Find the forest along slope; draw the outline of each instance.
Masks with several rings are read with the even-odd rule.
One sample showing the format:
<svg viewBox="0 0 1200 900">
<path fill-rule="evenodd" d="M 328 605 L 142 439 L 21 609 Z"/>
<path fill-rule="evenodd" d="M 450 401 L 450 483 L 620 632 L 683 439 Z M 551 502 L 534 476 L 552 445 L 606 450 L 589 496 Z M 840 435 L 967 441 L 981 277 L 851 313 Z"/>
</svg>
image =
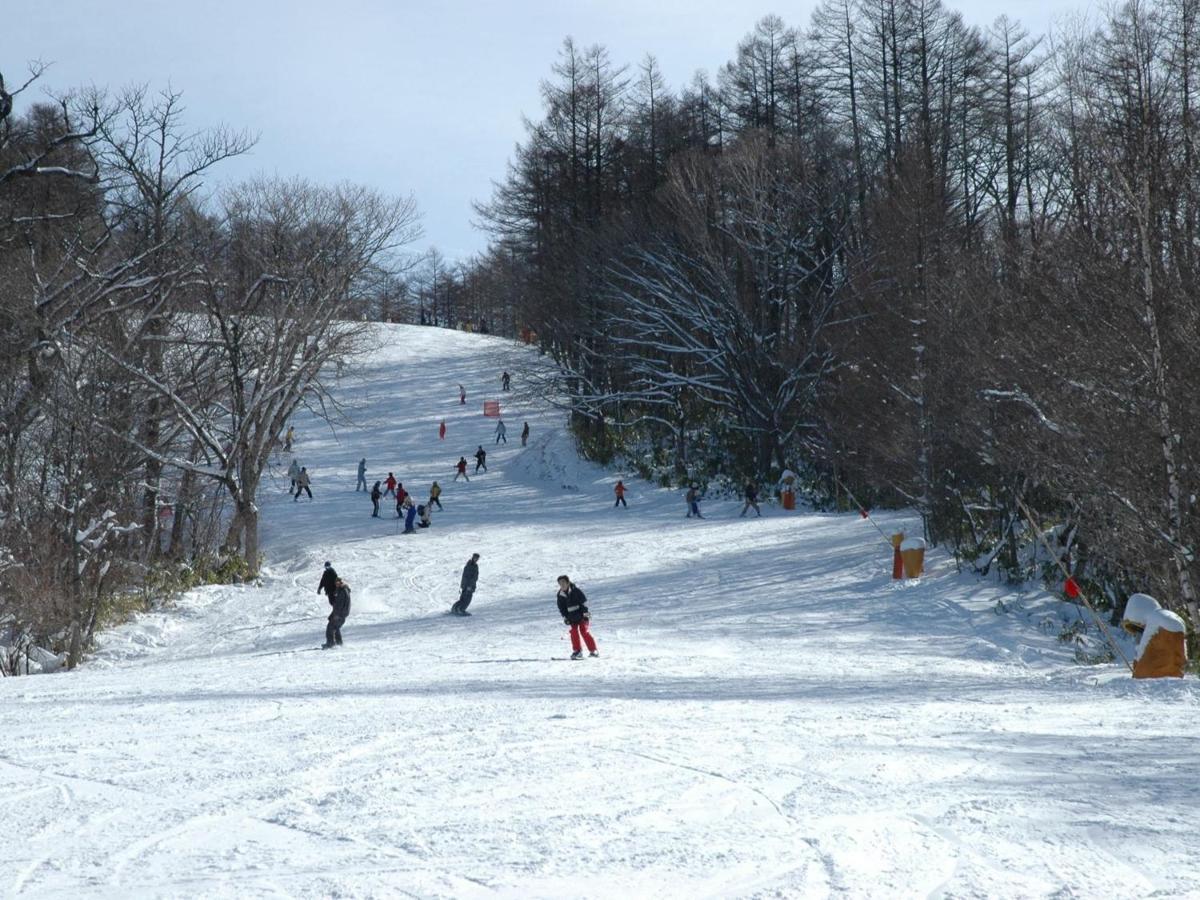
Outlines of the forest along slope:
<svg viewBox="0 0 1200 900">
<path fill-rule="evenodd" d="M 1200 892 L 1197 695 L 1194 682 L 1133 683 L 1119 666 L 1080 667 L 1056 636 L 1076 613 L 1046 596 L 973 580 L 935 553 L 927 576 L 916 583 L 892 584 L 888 547 L 859 516 L 780 512 L 740 520 L 740 502 L 710 498 L 702 521 L 685 519 L 681 494 L 579 461 L 559 411 L 522 394 L 521 353 L 502 340 L 428 328 L 385 326 L 369 359 L 339 377 L 344 424 L 298 417 L 295 455 L 312 473 L 314 501 L 289 498 L 283 456 L 262 504 L 268 569 L 260 585 L 205 588 L 115 631 L 81 672 L 0 681 L 0 810 L 8 824 L 2 889 L 7 897 L 250 896 L 592 897 L 615 896 L 1178 896 Z M 428 531 L 402 536 L 394 518 L 374 519 L 353 475 L 365 455 L 370 483 L 392 471 L 422 500 L 437 477 L 445 505 Z M 589 595 L 601 659 L 572 662 L 554 601 L 557 574 L 570 574 Z M 325 558 L 353 585 L 353 606 L 341 650 L 319 651 L 327 605 L 315 589 Z M 480 585 L 468 619 L 448 616 L 463 563 L 480 552 Z M 485 445 L 489 471 L 454 484 L 453 462 Z M 482 400 L 501 399 L 510 441 L 496 448 Z M 612 484 L 625 476 L 630 508 L 612 509 Z M 504 366 L 516 375 L 511 395 L 498 390 Z M 901 514 L 881 515 L 885 530 L 909 521 Z M 533 435 L 526 449 L 517 437 L 525 420 Z"/>
</svg>

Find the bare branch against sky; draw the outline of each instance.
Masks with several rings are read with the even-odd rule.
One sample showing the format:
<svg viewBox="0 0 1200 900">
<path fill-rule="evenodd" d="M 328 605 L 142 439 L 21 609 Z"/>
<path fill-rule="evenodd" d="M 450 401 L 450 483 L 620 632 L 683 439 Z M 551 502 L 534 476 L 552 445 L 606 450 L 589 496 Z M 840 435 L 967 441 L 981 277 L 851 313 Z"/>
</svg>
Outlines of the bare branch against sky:
<svg viewBox="0 0 1200 900">
<path fill-rule="evenodd" d="M 655 54 L 670 85 L 678 87 L 699 68 L 713 72 L 732 56 L 737 43 L 763 15 L 775 12 L 794 25 L 806 25 L 815 2 L 786 7 L 716 0 L 616 0 L 560 3 L 555 0 L 514 0 L 510 3 L 349 0 L 334 4 L 309 0 L 217 0 L 191 5 L 139 0 L 104 5 L 93 0 L 60 0 L 56 3 L 25 5 L 0 28 L 0 70 L 17 81 L 31 59 L 53 62 L 40 86 L 55 90 L 93 84 L 118 87 L 136 82 L 183 91 L 189 123 L 197 129 L 223 123 L 261 135 L 253 153 L 222 166 L 223 178 L 236 179 L 255 173 L 300 175 L 322 183 L 346 179 L 398 194 L 415 193 L 423 214 L 426 240 L 454 260 L 482 250 L 486 237 L 472 227 L 471 201 L 489 197 L 491 179 L 502 177 L 514 145 L 522 136 L 521 116 L 538 113 L 538 82 L 547 75 L 563 38 L 570 34 L 581 44 L 604 43 L 617 63 L 635 63 L 647 52 Z M 1086 10 L 1088 0 L 950 0 L 970 24 L 987 25 L 1003 12 L 1040 34 L 1067 13 Z"/>
</svg>

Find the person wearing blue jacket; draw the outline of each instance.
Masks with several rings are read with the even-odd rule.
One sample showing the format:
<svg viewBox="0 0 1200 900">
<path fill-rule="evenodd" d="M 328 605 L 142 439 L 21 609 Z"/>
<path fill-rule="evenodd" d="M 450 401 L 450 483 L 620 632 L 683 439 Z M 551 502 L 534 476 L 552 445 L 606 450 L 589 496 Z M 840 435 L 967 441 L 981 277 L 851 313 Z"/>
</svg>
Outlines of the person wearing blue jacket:
<svg viewBox="0 0 1200 900">
<path fill-rule="evenodd" d="M 416 514 L 416 507 L 410 496 L 406 496 L 404 503 L 406 508 L 405 519 L 405 525 L 404 534 L 410 534 L 415 533 L 415 529 L 414 525 Z"/>
</svg>

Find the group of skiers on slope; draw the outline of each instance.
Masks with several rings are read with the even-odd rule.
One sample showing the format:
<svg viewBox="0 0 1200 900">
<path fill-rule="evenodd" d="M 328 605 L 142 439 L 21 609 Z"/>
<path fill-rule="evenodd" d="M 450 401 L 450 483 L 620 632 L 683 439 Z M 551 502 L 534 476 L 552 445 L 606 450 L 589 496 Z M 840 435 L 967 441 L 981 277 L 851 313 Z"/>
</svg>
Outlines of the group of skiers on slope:
<svg viewBox="0 0 1200 900">
<path fill-rule="evenodd" d="M 495 439 L 494 444 L 507 443 L 507 429 L 503 419 L 499 419 L 495 431 Z M 520 435 L 521 439 L 521 443 L 523 447 L 527 446 L 530 430 L 527 420 L 523 425 Z"/>
<path fill-rule="evenodd" d="M 569 627 L 572 650 L 571 659 L 576 660 L 583 658 L 583 646 L 587 647 L 590 657 L 599 657 L 597 644 L 590 632 L 590 612 L 585 594 L 566 574 L 557 577 L 557 607 L 564 624 Z M 330 562 L 326 560 L 317 591 L 326 593 L 331 608 L 326 629 L 326 639 L 321 649 L 329 649 L 343 644 L 341 629 L 350 613 L 350 587 L 337 574 Z M 469 608 L 478 583 L 480 554 L 472 553 L 461 574 L 459 599 L 450 608 L 451 615 L 470 616 Z"/>
<path fill-rule="evenodd" d="M 415 533 L 416 528 L 428 528 L 432 525 L 431 513 L 434 505 L 440 510 L 444 509 L 440 501 L 441 487 L 436 480 L 431 484 L 428 500 L 422 504 L 415 502 L 412 494 L 405 489 L 403 483 L 397 480 L 393 472 L 389 472 L 386 481 L 377 480 L 369 491 L 373 507 L 372 517 L 378 518 L 380 501 L 385 496 L 393 496 L 395 500 L 396 516 L 405 520 L 404 534 Z M 360 479 L 365 468 L 365 459 L 360 461 Z"/>
<path fill-rule="evenodd" d="M 290 480 L 289 495 L 294 495 L 294 502 L 299 500 L 302 493 L 307 493 L 309 500 L 313 499 L 311 488 L 311 479 L 306 467 L 299 464 L 297 459 L 293 458 L 288 468 L 288 475 Z"/>
</svg>

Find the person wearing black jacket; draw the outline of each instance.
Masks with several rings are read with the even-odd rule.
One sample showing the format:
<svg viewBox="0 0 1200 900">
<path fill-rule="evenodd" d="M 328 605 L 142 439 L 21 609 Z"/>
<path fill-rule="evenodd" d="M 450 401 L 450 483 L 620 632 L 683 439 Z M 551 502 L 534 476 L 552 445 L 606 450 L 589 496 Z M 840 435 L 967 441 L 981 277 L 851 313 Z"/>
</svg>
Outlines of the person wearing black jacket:
<svg viewBox="0 0 1200 900">
<path fill-rule="evenodd" d="M 336 579 L 334 595 L 329 599 L 332 607 L 328 620 L 326 632 L 326 641 L 321 649 L 329 649 L 335 646 L 341 646 L 343 642 L 340 629 L 348 617 L 350 610 L 350 588 L 342 579 Z"/>
<path fill-rule="evenodd" d="M 479 553 L 474 553 L 468 561 L 463 570 L 460 582 L 460 599 L 451 607 L 451 613 L 466 616 L 471 614 L 466 610 L 471 602 L 477 583 L 479 575 L 479 569 L 477 563 L 480 557 Z"/>
<path fill-rule="evenodd" d="M 318 593 L 324 592 L 327 596 L 331 605 L 334 601 L 334 596 L 338 579 L 338 575 L 329 561 L 325 561 L 324 566 L 324 570 L 318 586 Z"/>
<path fill-rule="evenodd" d="M 486 458 L 486 452 L 480 444 L 474 456 L 476 460 L 476 466 L 474 471 L 477 475 L 481 468 L 487 473 Z"/>
<path fill-rule="evenodd" d="M 371 491 L 370 497 L 373 504 L 373 510 L 372 517 L 379 517 L 379 503 L 382 496 L 381 485 L 381 481 L 376 481 Z"/>
<path fill-rule="evenodd" d="M 582 659 L 581 636 L 588 649 L 590 657 L 599 657 L 596 643 L 590 633 L 590 615 L 587 605 L 587 599 L 582 590 L 572 583 L 568 576 L 560 575 L 557 580 L 558 586 L 557 603 L 559 611 L 563 618 L 564 624 L 569 625 L 573 652 L 570 659 Z"/>
</svg>

